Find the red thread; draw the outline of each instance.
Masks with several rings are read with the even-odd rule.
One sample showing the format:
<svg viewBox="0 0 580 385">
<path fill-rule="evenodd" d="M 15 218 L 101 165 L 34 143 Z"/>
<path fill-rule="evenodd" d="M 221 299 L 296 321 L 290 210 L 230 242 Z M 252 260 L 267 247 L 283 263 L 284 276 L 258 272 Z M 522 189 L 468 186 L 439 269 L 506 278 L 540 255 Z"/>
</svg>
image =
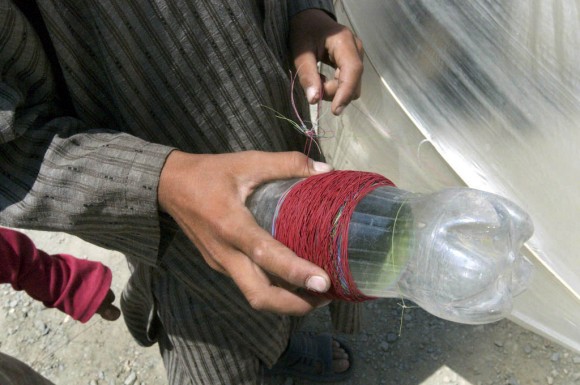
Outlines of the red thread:
<svg viewBox="0 0 580 385">
<path fill-rule="evenodd" d="M 335 171 L 310 177 L 299 182 L 288 191 L 279 206 L 278 214 L 274 226 L 274 236 L 299 256 L 312 262 L 325 269 L 331 280 L 331 288 L 324 296 L 331 298 L 359 302 L 371 299 L 360 292 L 356 286 L 350 271 L 348 261 L 348 233 L 350 220 L 357 204 L 364 196 L 376 188 L 383 186 L 395 186 L 390 180 L 378 174 L 368 172 L 348 171 Z"/>
</svg>

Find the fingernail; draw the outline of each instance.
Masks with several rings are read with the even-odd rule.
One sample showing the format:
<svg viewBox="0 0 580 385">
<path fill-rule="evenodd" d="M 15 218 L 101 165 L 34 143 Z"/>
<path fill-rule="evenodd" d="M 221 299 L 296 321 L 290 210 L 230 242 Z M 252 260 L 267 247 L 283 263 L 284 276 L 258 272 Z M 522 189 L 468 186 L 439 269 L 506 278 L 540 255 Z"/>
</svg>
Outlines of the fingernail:
<svg viewBox="0 0 580 385">
<path fill-rule="evenodd" d="M 328 286 L 327 282 L 323 277 L 319 276 L 312 276 L 307 279 L 306 284 L 306 288 L 313 291 L 318 292 L 325 292 L 328 290 Z"/>
<path fill-rule="evenodd" d="M 328 164 L 323 162 L 313 161 L 313 169 L 317 172 L 328 172 L 333 170 L 333 168 L 332 166 Z"/>
<path fill-rule="evenodd" d="M 313 87 L 309 87 L 308 89 L 307 87 L 306 93 L 307 99 L 310 104 L 316 103 L 318 100 L 318 92 L 317 88 Z"/>
<path fill-rule="evenodd" d="M 343 106 L 338 106 L 335 111 L 336 116 L 337 115 L 340 115 L 343 111 L 345 107 Z"/>
</svg>

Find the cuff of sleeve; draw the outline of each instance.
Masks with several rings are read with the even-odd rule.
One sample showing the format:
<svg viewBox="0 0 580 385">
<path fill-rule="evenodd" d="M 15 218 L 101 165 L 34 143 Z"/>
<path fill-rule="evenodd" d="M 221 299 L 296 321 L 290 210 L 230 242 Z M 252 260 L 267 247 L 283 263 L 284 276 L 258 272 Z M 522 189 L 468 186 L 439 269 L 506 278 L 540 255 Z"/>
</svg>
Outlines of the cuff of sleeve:
<svg viewBox="0 0 580 385">
<path fill-rule="evenodd" d="M 110 288 L 112 280 L 112 271 L 100 262 L 80 259 L 68 254 L 57 254 L 47 257 L 52 260 L 51 274 L 47 278 L 50 282 L 48 292 L 54 292 L 57 299 L 53 302 L 44 300 L 44 306 L 53 307 L 69 315 L 76 320 L 85 323 L 95 314 L 103 302 Z"/>
<path fill-rule="evenodd" d="M 158 204 L 158 190 L 159 178 L 167 157 L 174 149 L 173 147 L 148 143 L 138 150 L 136 150 L 131 169 L 128 175 L 127 182 L 130 187 L 127 190 L 125 200 L 125 209 L 129 211 L 128 216 L 132 222 L 131 226 L 133 233 L 134 244 L 128 245 L 131 250 L 119 250 L 127 254 L 138 256 L 140 261 L 150 265 L 157 265 L 158 252 L 161 236 L 160 221 L 160 214 Z"/>
<path fill-rule="evenodd" d="M 94 295 L 83 312 L 77 315 L 79 321 L 83 323 L 88 322 L 97 311 L 104 301 L 112 283 L 112 273 L 110 269 L 103 265 L 95 262 L 95 273 L 93 273 L 94 279 L 89 279 L 86 283 L 82 283 L 86 286 L 86 291 L 89 292 L 95 289 Z M 82 289 L 78 291 L 82 291 Z"/>
<path fill-rule="evenodd" d="M 319 9 L 325 11 L 335 19 L 334 8 L 332 0 L 289 0 L 287 2 L 288 18 L 290 19 L 298 13 L 308 9 Z"/>
</svg>

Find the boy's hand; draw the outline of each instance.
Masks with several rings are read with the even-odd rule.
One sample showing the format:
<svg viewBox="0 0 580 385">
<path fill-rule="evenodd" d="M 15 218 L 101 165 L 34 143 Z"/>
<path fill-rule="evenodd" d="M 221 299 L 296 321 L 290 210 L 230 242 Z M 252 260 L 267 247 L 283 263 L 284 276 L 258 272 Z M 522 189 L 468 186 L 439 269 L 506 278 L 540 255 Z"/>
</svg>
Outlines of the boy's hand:
<svg viewBox="0 0 580 385">
<path fill-rule="evenodd" d="M 110 290 L 109 290 L 103 302 L 97 311 L 97 313 L 104 319 L 109 321 L 113 321 L 119 318 L 121 313 L 119 308 L 118 308 L 112 304 L 115 299 L 114 293 Z"/>
<path fill-rule="evenodd" d="M 331 109 L 334 115 L 339 115 L 348 104 L 360 96 L 364 51 L 362 43 L 353 33 L 350 29 L 338 23 L 324 11 L 317 9 L 308 9 L 293 16 L 290 27 L 290 43 L 295 65 L 301 86 L 305 90 L 307 98 L 310 104 L 315 104 L 324 96 L 324 100 L 332 100 Z M 316 67 L 319 60 L 335 68 L 334 79 L 324 79 L 323 83 Z M 325 90 L 321 95 L 321 86 Z"/>
<path fill-rule="evenodd" d="M 332 170 L 329 165 L 316 162 L 297 152 L 267 152 L 249 151 L 221 154 L 190 154 L 175 150 L 169 155 L 161 174 L 158 197 L 160 208 L 171 215 L 200 252 L 208 265 L 215 270 L 232 278 L 253 308 L 260 311 L 269 311 L 281 314 L 304 315 L 328 300 L 297 288 L 305 288 L 319 292 L 326 292 L 330 286 L 330 279 L 322 268 L 298 256 L 273 238 L 270 233 L 260 227 L 246 205 L 246 200 L 259 185 L 274 180 L 307 177 Z"/>
</svg>

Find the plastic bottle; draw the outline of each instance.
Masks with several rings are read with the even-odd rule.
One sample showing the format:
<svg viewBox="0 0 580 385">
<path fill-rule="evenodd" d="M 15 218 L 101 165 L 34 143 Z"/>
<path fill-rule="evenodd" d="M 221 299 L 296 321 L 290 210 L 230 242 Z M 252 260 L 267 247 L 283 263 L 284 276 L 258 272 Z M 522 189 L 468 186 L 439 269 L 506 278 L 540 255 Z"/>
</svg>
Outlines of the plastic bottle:
<svg viewBox="0 0 580 385">
<path fill-rule="evenodd" d="M 493 322 L 508 316 L 512 309 L 512 298 L 526 289 L 534 267 L 521 253 L 524 242 L 532 236 L 533 226 L 529 215 L 514 203 L 497 195 L 469 188 L 452 188 L 429 194 L 412 193 L 393 187 L 379 187 L 368 194 L 358 203 L 350 220 L 348 236 L 348 258 L 350 270 L 357 288 L 366 296 L 409 299 L 430 313 L 444 319 L 462 323 L 475 324 Z M 299 180 L 275 181 L 262 186 L 249 198 L 247 204 L 261 226 L 272 233 L 276 208 L 280 200 Z"/>
</svg>

